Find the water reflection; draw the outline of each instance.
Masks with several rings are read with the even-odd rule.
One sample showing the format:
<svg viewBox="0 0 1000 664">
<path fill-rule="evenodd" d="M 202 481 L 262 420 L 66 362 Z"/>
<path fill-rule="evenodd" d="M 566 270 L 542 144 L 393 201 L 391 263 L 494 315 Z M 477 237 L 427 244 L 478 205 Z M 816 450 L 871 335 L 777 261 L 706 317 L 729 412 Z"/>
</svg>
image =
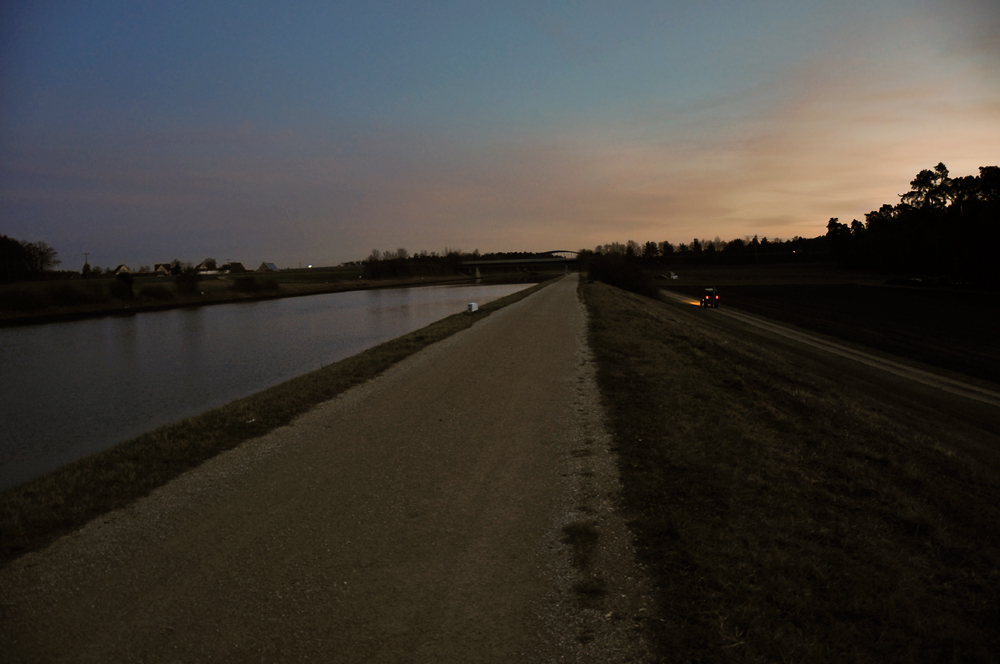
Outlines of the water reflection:
<svg viewBox="0 0 1000 664">
<path fill-rule="evenodd" d="M 160 426 L 221 405 L 351 355 L 465 309 L 469 301 L 484 303 L 528 287 L 524 284 L 442 287 L 363 291 L 159 312 L 0 330 L 0 364 L 4 374 L 0 386 L 0 488 L 4 488 Z"/>
</svg>

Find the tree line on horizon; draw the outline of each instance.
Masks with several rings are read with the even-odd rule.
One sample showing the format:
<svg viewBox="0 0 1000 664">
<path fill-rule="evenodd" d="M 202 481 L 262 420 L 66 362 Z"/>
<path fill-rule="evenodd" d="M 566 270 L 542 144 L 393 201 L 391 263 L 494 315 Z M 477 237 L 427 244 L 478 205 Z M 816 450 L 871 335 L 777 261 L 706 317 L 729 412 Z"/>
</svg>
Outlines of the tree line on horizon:
<svg viewBox="0 0 1000 664">
<path fill-rule="evenodd" d="M 945 165 L 940 163 L 932 169 L 922 170 L 911 182 L 911 191 L 901 195 L 898 205 L 887 204 L 865 215 L 865 222 L 854 220 L 849 226 L 832 217 L 829 221 L 826 234 L 811 238 L 796 237 L 789 240 L 747 237 L 726 241 L 695 238 L 691 243 L 649 242 L 641 244 L 633 240 L 600 245 L 591 250 L 579 250 L 584 262 L 595 257 L 614 258 L 651 265 L 772 263 L 833 260 L 850 267 L 872 268 L 887 273 L 913 273 L 986 285 L 997 284 L 995 251 L 1000 244 L 1000 166 L 979 167 L 979 175 L 951 178 Z"/>
<path fill-rule="evenodd" d="M 599 245 L 592 250 L 582 248 L 578 254 L 585 260 L 593 256 L 616 257 L 624 259 L 659 264 L 736 264 L 758 262 L 785 262 L 804 259 L 808 256 L 823 253 L 826 244 L 821 237 L 809 239 L 798 237 L 789 240 L 761 238 L 756 235 L 725 241 L 718 236 L 712 240 L 695 238 L 689 243 L 674 244 L 668 241 L 639 243 L 631 239 L 624 243 L 616 242 Z"/>
<path fill-rule="evenodd" d="M 30 242 L 16 239 L 0 234 L 0 283 L 15 283 L 25 281 L 52 280 L 115 276 L 117 269 L 109 267 L 105 268 L 85 262 L 81 270 L 54 270 L 61 262 L 57 251 L 44 241 Z M 235 262 L 218 265 L 216 259 L 209 257 L 198 265 L 174 259 L 169 263 L 164 263 L 171 276 L 184 276 L 204 270 L 232 270 L 238 272 L 246 272 L 242 264 Z M 136 268 L 129 267 L 127 271 L 136 275 L 151 275 L 155 270 L 146 264 Z"/>
<path fill-rule="evenodd" d="M 689 243 L 653 242 L 613 242 L 578 251 L 583 263 L 599 256 L 656 265 L 745 264 L 838 260 L 846 266 L 872 268 L 887 272 L 914 272 L 981 283 L 997 283 L 994 252 L 1000 244 L 1000 166 L 979 167 L 979 175 L 951 178 L 943 162 L 931 169 L 923 170 L 910 182 L 911 188 L 896 205 L 885 204 L 848 225 L 833 217 L 828 221 L 826 234 L 812 238 L 772 239 L 747 236 L 730 240 L 695 238 Z M 468 252 L 448 247 L 442 253 L 423 251 L 411 254 L 404 248 L 372 251 L 366 259 L 344 265 L 360 266 L 367 278 L 394 278 L 456 274 L 465 260 L 505 260 L 534 257 L 535 252 Z M 43 241 L 31 243 L 0 235 L 0 281 L 8 283 L 57 275 L 51 270 L 60 263 L 56 250 Z M 98 275 L 105 271 L 85 264 L 82 276 Z M 191 272 L 192 266 L 177 263 Z M 70 270 L 67 276 L 80 274 Z"/>
<path fill-rule="evenodd" d="M 1000 242 L 1000 166 L 979 167 L 979 175 L 951 178 L 945 165 L 939 162 L 934 168 L 920 171 L 910 183 L 911 191 L 901 195 L 897 205 L 886 204 L 865 215 L 865 221 L 853 220 L 849 226 L 834 218 L 829 219 L 826 236 L 832 254 L 845 265 L 874 268 L 887 272 L 909 272 L 947 277 L 984 284 L 997 283 L 997 247 Z"/>
<path fill-rule="evenodd" d="M 417 276 L 439 276 L 463 273 L 462 262 L 469 260 L 512 260 L 536 257 L 538 252 L 500 252 L 482 253 L 477 249 L 467 252 L 457 248 L 447 247 L 442 253 L 425 251 L 410 254 L 404 247 L 393 250 L 384 250 L 373 249 L 367 258 L 361 261 L 344 264 L 362 267 L 364 278 L 401 278 Z"/>
<path fill-rule="evenodd" d="M 694 238 L 691 242 L 674 244 L 668 241 L 639 243 L 631 239 L 624 243 L 615 242 L 577 251 L 581 261 L 585 263 L 597 256 L 660 264 L 709 264 L 714 263 L 785 262 L 793 260 L 807 260 L 827 250 L 825 240 L 822 236 L 810 239 L 798 237 L 786 240 L 754 236 L 725 241 L 716 235 L 715 240 Z M 394 250 L 373 250 L 364 260 L 345 264 L 363 267 L 365 277 L 378 278 L 450 274 L 461 272 L 461 262 L 471 260 L 505 260 L 528 259 L 539 256 L 538 252 L 496 252 L 482 253 L 477 249 L 471 252 L 447 247 L 443 253 L 423 251 L 411 254 L 404 247 Z"/>
</svg>

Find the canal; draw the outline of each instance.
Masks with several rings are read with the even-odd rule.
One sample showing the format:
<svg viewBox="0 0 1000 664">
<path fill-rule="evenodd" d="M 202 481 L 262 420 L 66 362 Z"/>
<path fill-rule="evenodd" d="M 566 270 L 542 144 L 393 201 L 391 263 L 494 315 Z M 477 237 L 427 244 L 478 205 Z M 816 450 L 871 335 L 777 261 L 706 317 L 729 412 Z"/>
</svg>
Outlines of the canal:
<svg viewBox="0 0 1000 664">
<path fill-rule="evenodd" d="M 525 288 L 532 284 L 446 286 L 358 291 L 175 310 L 6 329 L 0 329 L 0 489 L 6 488 L 166 424 L 201 413 L 352 355 L 466 309 L 468 302 L 483 304 Z"/>
</svg>

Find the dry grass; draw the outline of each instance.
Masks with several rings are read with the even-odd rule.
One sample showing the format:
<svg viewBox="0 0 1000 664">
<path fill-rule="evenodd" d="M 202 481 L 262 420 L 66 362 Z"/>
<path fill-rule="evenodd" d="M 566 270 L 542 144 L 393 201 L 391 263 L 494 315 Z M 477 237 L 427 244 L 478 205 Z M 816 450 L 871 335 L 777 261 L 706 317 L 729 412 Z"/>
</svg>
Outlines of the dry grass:
<svg viewBox="0 0 1000 664">
<path fill-rule="evenodd" d="M 376 376 L 394 364 L 425 347 L 465 329 L 496 310 L 521 299 L 552 282 L 546 282 L 483 305 L 478 312 L 457 314 L 357 355 L 198 416 L 160 428 L 0 493 L 0 566 L 29 551 L 36 550 L 102 514 L 124 506 L 219 453 L 286 424 L 314 406 Z"/>
<path fill-rule="evenodd" d="M 670 661 L 731 661 L 886 662 L 996 661 L 1000 656 L 1000 571 L 1000 441 L 988 426 L 960 425 L 946 412 L 868 393 L 835 368 L 823 371 L 791 355 L 761 346 L 695 309 L 634 296 L 600 284 L 581 285 L 591 317 L 591 342 L 599 364 L 598 378 L 616 438 L 624 487 L 623 500 L 643 561 L 655 575 L 660 615 L 648 625 L 662 657 Z"/>
</svg>

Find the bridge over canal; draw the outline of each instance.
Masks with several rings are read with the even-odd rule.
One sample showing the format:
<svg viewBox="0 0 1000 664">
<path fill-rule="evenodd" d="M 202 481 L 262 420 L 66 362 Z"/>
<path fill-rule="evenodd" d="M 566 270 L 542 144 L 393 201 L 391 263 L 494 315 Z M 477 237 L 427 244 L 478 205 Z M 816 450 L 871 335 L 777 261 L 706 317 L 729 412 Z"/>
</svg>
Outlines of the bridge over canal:
<svg viewBox="0 0 1000 664">
<path fill-rule="evenodd" d="M 567 270 L 578 268 L 578 252 L 569 250 L 550 250 L 552 251 L 540 252 L 529 256 L 510 259 L 481 259 L 462 261 L 462 267 L 474 268 L 493 267 L 525 267 L 530 268 L 553 267 L 561 267 L 565 266 Z"/>
</svg>

